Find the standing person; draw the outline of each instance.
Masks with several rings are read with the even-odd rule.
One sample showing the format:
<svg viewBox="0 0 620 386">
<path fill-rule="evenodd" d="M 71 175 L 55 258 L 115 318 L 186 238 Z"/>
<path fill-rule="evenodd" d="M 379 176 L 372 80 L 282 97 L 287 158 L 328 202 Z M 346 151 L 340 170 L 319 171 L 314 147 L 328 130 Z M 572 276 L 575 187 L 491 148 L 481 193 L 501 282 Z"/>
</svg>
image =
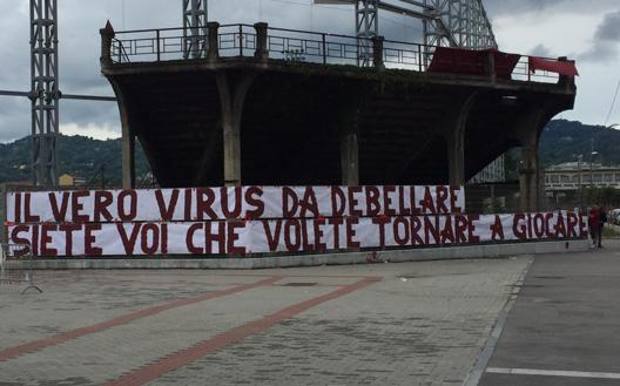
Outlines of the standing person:
<svg viewBox="0 0 620 386">
<path fill-rule="evenodd" d="M 599 235 L 600 219 L 600 212 L 599 207 L 595 206 L 590 209 L 588 219 L 588 223 L 590 230 L 590 234 L 594 247 L 596 247 Z"/>
<path fill-rule="evenodd" d="M 602 235 L 604 228 L 604 226 L 607 221 L 607 213 L 604 207 L 601 206 L 599 209 L 599 218 L 598 239 L 598 248 L 602 248 L 602 244 L 601 243 L 602 239 Z"/>
</svg>

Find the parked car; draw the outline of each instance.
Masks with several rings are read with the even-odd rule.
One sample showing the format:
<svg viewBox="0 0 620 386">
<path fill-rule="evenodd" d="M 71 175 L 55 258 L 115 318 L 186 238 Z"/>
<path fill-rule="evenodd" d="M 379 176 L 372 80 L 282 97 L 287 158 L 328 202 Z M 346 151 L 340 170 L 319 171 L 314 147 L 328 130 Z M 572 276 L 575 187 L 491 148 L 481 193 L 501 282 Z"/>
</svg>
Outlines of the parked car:
<svg viewBox="0 0 620 386">
<path fill-rule="evenodd" d="M 608 212 L 608 223 L 614 224 L 616 225 L 620 225 L 620 209 L 614 209 Z"/>
</svg>

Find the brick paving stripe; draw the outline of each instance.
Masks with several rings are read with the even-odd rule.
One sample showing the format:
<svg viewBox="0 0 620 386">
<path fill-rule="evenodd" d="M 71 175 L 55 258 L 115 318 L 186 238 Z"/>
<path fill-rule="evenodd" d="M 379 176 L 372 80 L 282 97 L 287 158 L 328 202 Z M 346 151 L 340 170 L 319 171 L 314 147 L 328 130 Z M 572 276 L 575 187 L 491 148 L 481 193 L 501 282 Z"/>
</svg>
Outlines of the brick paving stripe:
<svg viewBox="0 0 620 386">
<path fill-rule="evenodd" d="M 133 386 L 143 385 L 157 379 L 168 372 L 178 369 L 209 354 L 232 344 L 239 342 L 247 337 L 258 334 L 281 322 L 323 303 L 336 299 L 369 286 L 380 281 L 381 278 L 368 277 L 328 293 L 287 307 L 277 312 L 247 323 L 217 335 L 212 338 L 205 340 L 183 350 L 168 355 L 151 364 L 141 367 L 105 384 L 105 386 Z"/>
<path fill-rule="evenodd" d="M 16 346 L 0 351 L 0 362 L 4 362 L 31 353 L 35 352 L 73 340 L 83 336 L 99 332 L 107 329 L 126 324 L 139 319 L 151 316 L 176 308 L 201 302 L 226 296 L 239 293 L 259 287 L 271 285 L 283 278 L 280 276 L 271 276 L 271 277 L 252 283 L 239 285 L 223 290 L 211 292 L 193 297 L 179 299 L 142 309 L 96 324 L 72 330 L 46 338 L 40 339 Z"/>
</svg>

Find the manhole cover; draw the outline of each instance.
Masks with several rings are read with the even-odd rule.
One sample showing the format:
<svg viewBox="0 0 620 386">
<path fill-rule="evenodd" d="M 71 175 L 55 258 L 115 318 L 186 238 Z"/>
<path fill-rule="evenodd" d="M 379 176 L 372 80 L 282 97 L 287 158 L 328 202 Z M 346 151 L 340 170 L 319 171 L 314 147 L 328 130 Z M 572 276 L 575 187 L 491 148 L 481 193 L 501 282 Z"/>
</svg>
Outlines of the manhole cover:
<svg viewBox="0 0 620 386">
<path fill-rule="evenodd" d="M 310 287 L 315 286 L 318 284 L 316 283 L 312 283 L 294 282 L 290 282 L 292 283 L 287 283 L 282 285 L 282 286 L 299 287 Z"/>
</svg>

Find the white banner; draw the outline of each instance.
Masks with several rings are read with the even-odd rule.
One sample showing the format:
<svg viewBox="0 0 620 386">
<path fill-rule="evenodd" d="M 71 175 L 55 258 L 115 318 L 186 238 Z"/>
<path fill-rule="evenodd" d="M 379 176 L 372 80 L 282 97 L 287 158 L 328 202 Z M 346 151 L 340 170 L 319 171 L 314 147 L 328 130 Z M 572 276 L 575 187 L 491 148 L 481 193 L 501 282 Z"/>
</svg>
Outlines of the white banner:
<svg viewBox="0 0 620 386">
<path fill-rule="evenodd" d="M 28 192 L 13 192 L 7 194 L 7 222 L 16 224 L 55 223 L 71 223 L 76 224 L 122 222 L 187 222 L 232 219 L 254 220 L 259 219 L 342 217 L 349 216 L 356 217 L 401 216 L 465 213 L 465 195 L 462 187 L 437 186 L 379 186 L 345 187 L 341 186 L 275 187 L 247 186 L 239 187 L 139 190 Z"/>
<path fill-rule="evenodd" d="M 110 256 L 132 257 L 138 256 L 186 255 L 207 256 L 212 255 L 247 256 L 252 254 L 281 252 L 294 253 L 320 253 L 329 251 L 397 248 L 402 249 L 434 246 L 467 245 L 493 242 L 574 239 L 587 237 L 587 219 L 574 213 L 556 212 L 548 213 L 493 215 L 466 215 L 343 217 L 305 219 L 289 218 L 274 220 L 245 220 L 186 222 L 82 223 L 48 223 L 8 225 L 10 243 L 31 245 L 35 256 L 49 257 L 62 256 L 66 257 L 83 256 L 89 257 Z"/>
</svg>

